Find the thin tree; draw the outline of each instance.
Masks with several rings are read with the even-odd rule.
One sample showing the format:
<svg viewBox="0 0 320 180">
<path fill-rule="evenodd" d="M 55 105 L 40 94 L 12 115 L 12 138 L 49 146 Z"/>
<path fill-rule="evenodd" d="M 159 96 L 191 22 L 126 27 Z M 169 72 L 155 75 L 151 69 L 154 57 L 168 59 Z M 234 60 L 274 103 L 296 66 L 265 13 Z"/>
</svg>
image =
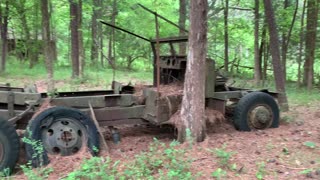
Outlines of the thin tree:
<svg viewBox="0 0 320 180">
<path fill-rule="evenodd" d="M 111 28 L 109 36 L 108 53 L 108 59 L 109 65 L 113 68 L 115 68 L 115 29 L 113 28 Z M 112 8 L 111 23 L 113 25 L 115 25 L 115 22 L 117 14 L 117 0 L 113 0 Z"/>
<path fill-rule="evenodd" d="M 229 0 L 225 0 L 224 15 L 224 39 L 225 43 L 224 56 L 224 69 L 227 73 L 228 72 L 229 56 L 228 57 L 229 47 L 229 42 L 228 25 L 229 8 Z"/>
<path fill-rule="evenodd" d="M 273 69 L 276 86 L 277 91 L 279 92 L 278 97 L 279 104 L 281 108 L 283 111 L 287 111 L 289 108 L 286 94 L 285 85 L 285 81 L 283 72 L 283 68 L 281 67 L 280 52 L 278 38 L 278 34 L 276 22 L 271 0 L 264 0 L 265 12 L 269 29 L 270 43 L 270 50 L 272 58 Z"/>
<path fill-rule="evenodd" d="M 82 18 L 83 20 L 82 13 L 82 0 L 77 1 L 79 2 L 78 20 L 78 27 L 79 41 L 78 39 L 79 45 L 79 75 L 82 76 L 83 76 L 85 64 L 85 52 L 83 43 L 83 39 L 82 22 Z"/>
<path fill-rule="evenodd" d="M 259 0 L 255 0 L 254 20 L 254 57 L 255 61 L 254 66 L 254 79 L 256 84 L 257 84 L 261 81 L 262 77 L 262 73 L 261 60 L 259 50 L 259 17 L 260 19 L 259 12 Z"/>
<path fill-rule="evenodd" d="M 50 16 L 48 8 L 49 3 L 48 0 L 42 0 L 41 3 L 42 24 L 42 35 L 44 43 L 44 48 L 45 62 L 47 71 L 47 75 L 48 79 L 47 86 L 48 92 L 53 92 L 54 90 L 53 70 L 53 60 L 52 53 L 50 53 L 51 49 L 50 48 L 51 33 L 50 32 Z"/>
<path fill-rule="evenodd" d="M 187 7 L 187 3 L 186 0 L 180 0 L 179 3 L 180 1 L 179 8 L 179 25 L 180 27 L 185 29 L 186 25 L 187 9 L 186 11 Z M 179 46 L 179 54 L 181 55 L 185 55 L 186 53 L 186 44 L 184 43 L 180 43 Z M 179 35 L 181 36 L 183 36 L 187 33 L 184 30 L 180 29 L 179 30 Z"/>
<path fill-rule="evenodd" d="M 189 49 L 187 61 L 187 67 L 185 76 L 184 89 L 181 112 L 181 119 L 183 123 L 181 130 L 179 134 L 179 140 L 183 141 L 186 134 L 186 130 L 189 129 L 192 136 L 195 140 L 199 142 L 204 140 L 206 135 L 205 133 L 206 125 L 204 116 L 205 112 L 205 77 L 207 44 L 207 18 L 208 4 L 207 0 L 192 0 L 190 9 L 190 21 L 189 44 Z"/>
<path fill-rule="evenodd" d="M 80 53 L 79 48 L 79 9 L 79 4 L 77 0 L 69 0 L 70 6 L 70 19 L 71 39 L 71 50 L 72 68 L 72 78 L 75 78 L 80 76 L 80 72 L 79 65 L 80 65 L 79 60 Z"/>
<path fill-rule="evenodd" d="M 99 57 L 99 44 L 101 36 L 101 32 L 99 30 L 101 23 L 98 23 L 97 19 L 101 18 L 101 0 L 93 0 L 93 12 L 92 16 L 91 33 L 92 42 L 91 47 L 91 64 L 96 65 L 97 61 Z"/>
<path fill-rule="evenodd" d="M 297 13 L 299 4 L 298 0 L 296 0 L 295 5 L 295 7 L 293 15 L 289 28 L 288 32 L 283 32 L 282 37 L 282 64 L 284 75 L 285 81 L 286 79 L 286 71 L 287 53 L 289 45 L 291 38 L 292 32 L 296 18 Z M 286 10 L 289 6 L 289 0 L 285 0 L 284 3 L 284 9 Z"/>
<path fill-rule="evenodd" d="M 304 23 L 305 13 L 306 5 L 306 1 L 308 0 L 304 0 L 302 9 L 302 13 L 300 21 L 300 38 L 299 45 L 298 62 L 298 79 L 297 84 L 299 88 L 301 85 L 301 70 L 302 54 L 304 53 L 302 53 L 304 42 L 304 28 L 305 30 Z"/>
<path fill-rule="evenodd" d="M 7 39 L 8 29 L 8 25 L 9 7 L 9 1 L 7 0 L 5 2 L 5 7 L 3 12 L 1 9 L 2 8 L 0 5 L 0 23 L 1 41 L 0 46 L 1 44 L 1 51 L 0 53 L 1 55 L 0 72 L 4 72 L 6 68 L 6 63 L 8 47 Z"/>
<path fill-rule="evenodd" d="M 317 25 L 318 15 L 318 6 L 319 4 L 317 0 L 308 0 L 307 3 L 307 19 L 306 34 L 305 51 L 306 55 L 305 55 L 304 74 L 304 82 L 307 86 L 308 90 L 311 90 L 313 85 L 314 73 L 314 68 L 313 70 L 315 54 L 316 42 Z"/>
</svg>

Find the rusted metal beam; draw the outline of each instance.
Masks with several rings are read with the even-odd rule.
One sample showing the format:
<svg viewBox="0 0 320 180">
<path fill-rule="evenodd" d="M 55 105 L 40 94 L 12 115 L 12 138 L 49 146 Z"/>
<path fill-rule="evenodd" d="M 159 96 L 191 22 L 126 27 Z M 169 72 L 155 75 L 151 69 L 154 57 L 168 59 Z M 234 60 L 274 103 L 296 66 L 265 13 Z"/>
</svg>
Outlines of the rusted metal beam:
<svg viewBox="0 0 320 180">
<path fill-rule="evenodd" d="M 144 40 L 150 42 L 150 40 L 146 38 L 141 36 L 129 31 L 119 27 L 103 21 L 100 21 L 101 23 L 116 29 L 127 33 L 134 36 Z"/>
<path fill-rule="evenodd" d="M 185 32 L 188 33 L 188 30 L 187 30 L 182 27 L 181 27 L 173 22 L 162 16 L 157 13 L 158 12 L 153 11 L 139 3 L 138 4 L 139 6 L 145 10 L 151 13 L 167 22 L 172 25 L 178 28 L 179 29 L 180 29 Z"/>
</svg>

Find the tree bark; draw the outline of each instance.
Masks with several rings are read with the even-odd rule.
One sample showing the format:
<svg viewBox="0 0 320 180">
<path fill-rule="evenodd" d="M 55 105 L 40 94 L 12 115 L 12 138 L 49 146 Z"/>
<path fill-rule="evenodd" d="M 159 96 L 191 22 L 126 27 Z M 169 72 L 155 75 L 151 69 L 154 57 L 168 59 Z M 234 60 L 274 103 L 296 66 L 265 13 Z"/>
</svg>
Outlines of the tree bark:
<svg viewBox="0 0 320 180">
<path fill-rule="evenodd" d="M 287 33 L 283 32 L 282 37 L 282 66 L 284 74 L 284 77 L 286 81 L 286 71 L 287 53 L 291 37 L 292 32 L 296 18 L 299 3 L 298 0 L 296 0 L 294 13 L 293 16 L 289 29 Z M 287 9 L 289 6 L 289 2 L 290 1 L 286 0 L 284 2 L 284 9 Z"/>
<path fill-rule="evenodd" d="M 307 86 L 308 90 L 311 90 L 313 86 L 314 72 L 313 66 L 314 66 L 315 51 L 316 43 L 317 19 L 318 21 L 318 4 L 319 4 L 317 0 L 308 0 L 307 3 L 307 24 L 306 31 L 307 29 L 306 36 L 305 50 L 306 54 L 305 56 L 304 73 L 304 81 Z"/>
<path fill-rule="evenodd" d="M 227 73 L 229 69 L 228 66 L 229 62 L 229 58 L 228 54 L 229 48 L 228 27 L 228 18 L 229 4 L 229 0 L 225 0 L 224 15 L 224 39 L 225 43 L 224 58 L 225 58 L 224 61 L 224 69 Z"/>
<path fill-rule="evenodd" d="M 85 64 L 85 52 L 83 43 L 83 39 L 82 22 L 82 0 L 77 1 L 79 2 L 78 21 L 79 21 L 78 23 L 79 41 L 78 39 L 79 45 L 79 76 L 83 77 L 84 70 Z"/>
<path fill-rule="evenodd" d="M 52 53 L 50 53 L 50 42 L 51 38 L 50 27 L 50 17 L 48 7 L 49 3 L 48 0 L 42 0 L 41 3 L 42 24 L 42 35 L 44 43 L 44 49 L 45 61 L 47 72 L 47 88 L 48 92 L 52 92 L 54 91 L 53 68 L 53 60 Z"/>
<path fill-rule="evenodd" d="M 186 0 L 180 0 L 179 13 L 179 26 L 185 29 L 186 25 L 186 18 L 187 14 L 186 7 L 187 9 L 187 4 Z M 179 46 L 179 54 L 181 55 L 185 55 L 186 53 L 186 44 L 184 43 L 180 43 Z M 179 35 L 181 36 L 183 36 L 187 33 L 181 29 L 179 29 Z"/>
<path fill-rule="evenodd" d="M 299 46 L 298 63 L 298 79 L 297 84 L 299 88 L 301 85 L 301 67 L 302 57 L 302 53 L 304 42 L 303 44 L 304 40 L 304 19 L 305 15 L 306 3 L 307 0 L 304 0 L 303 5 L 302 13 L 300 23 L 301 24 L 300 31 L 300 39 Z"/>
<path fill-rule="evenodd" d="M 260 55 L 259 50 L 259 17 L 260 19 L 259 12 L 259 0 L 255 0 L 255 4 L 254 19 L 254 39 L 254 57 L 255 61 L 254 66 L 255 64 L 254 79 L 256 84 L 259 84 L 262 78 L 262 74 L 261 59 L 259 55 Z"/>
<path fill-rule="evenodd" d="M 98 51 L 101 35 L 99 31 L 99 25 L 102 24 L 97 22 L 97 21 L 100 17 L 101 19 L 101 0 L 93 0 L 93 10 L 91 32 L 92 43 L 91 46 L 91 64 L 95 66 L 99 57 L 99 49 Z"/>
<path fill-rule="evenodd" d="M 109 65 L 113 68 L 115 68 L 115 58 L 114 54 L 115 55 L 114 49 L 115 33 L 115 29 L 113 28 L 112 27 L 110 33 L 109 37 L 108 52 Z M 117 0 L 113 0 L 112 10 L 111 23 L 113 25 L 115 25 L 115 21 L 117 13 Z"/>
<path fill-rule="evenodd" d="M 278 40 L 278 35 L 276 23 L 274 13 L 274 9 L 273 11 L 271 0 L 264 0 L 265 12 L 269 29 L 270 41 L 270 50 L 272 57 L 272 62 L 274 71 L 274 75 L 276 86 L 276 88 L 279 93 L 278 98 L 279 104 L 280 106 L 283 111 L 287 111 L 289 108 L 286 94 L 285 85 L 285 81 L 284 77 L 283 70 L 281 67 L 280 52 Z"/>
<path fill-rule="evenodd" d="M 187 61 L 187 67 L 185 76 L 184 89 L 184 93 L 182 102 L 181 115 L 181 119 L 183 123 L 183 127 L 181 129 L 179 140 L 183 141 L 186 134 L 186 130 L 189 129 L 192 137 L 194 137 L 197 142 L 203 141 L 205 139 L 206 133 L 205 135 L 206 124 L 204 116 L 205 112 L 205 79 L 206 63 L 207 41 L 207 18 L 208 4 L 207 0 L 192 0 L 190 10 L 190 21 L 189 44 L 189 49 Z"/>
<path fill-rule="evenodd" d="M 78 32 L 79 26 L 79 12 L 78 14 L 79 8 L 79 4 L 77 1 L 73 0 L 69 0 L 70 4 L 70 18 L 71 18 L 70 22 L 71 36 L 71 50 L 72 68 L 72 78 L 76 78 L 80 76 L 79 64 L 79 53 L 80 55 L 79 48 L 79 30 Z"/>
<path fill-rule="evenodd" d="M 7 38 L 8 30 L 8 25 L 9 7 L 9 1 L 7 0 L 5 1 L 5 5 L 4 12 L 0 12 L 0 24 L 1 40 L 1 44 L 0 42 L 1 48 L 1 59 L 0 68 L 0 72 L 4 72 L 6 69 L 6 63 L 8 48 Z"/>
</svg>

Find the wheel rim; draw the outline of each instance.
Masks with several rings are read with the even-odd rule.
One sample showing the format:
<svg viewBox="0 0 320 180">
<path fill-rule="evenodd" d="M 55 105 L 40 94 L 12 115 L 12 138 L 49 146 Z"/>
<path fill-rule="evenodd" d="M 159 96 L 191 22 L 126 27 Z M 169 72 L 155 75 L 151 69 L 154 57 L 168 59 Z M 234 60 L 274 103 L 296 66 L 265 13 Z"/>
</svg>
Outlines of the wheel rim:
<svg viewBox="0 0 320 180">
<path fill-rule="evenodd" d="M 249 110 L 248 117 L 248 123 L 251 129 L 264 129 L 270 127 L 272 123 L 273 119 L 273 115 L 272 111 L 270 107 L 265 105 L 257 105 Z"/>
<path fill-rule="evenodd" d="M 65 156 L 71 155 L 76 153 L 80 150 L 83 145 L 87 140 L 87 132 L 85 127 L 78 121 L 74 119 L 70 118 L 58 118 L 60 119 L 55 119 L 50 125 L 43 128 L 42 131 L 42 141 L 47 152 L 50 154 Z"/>
</svg>

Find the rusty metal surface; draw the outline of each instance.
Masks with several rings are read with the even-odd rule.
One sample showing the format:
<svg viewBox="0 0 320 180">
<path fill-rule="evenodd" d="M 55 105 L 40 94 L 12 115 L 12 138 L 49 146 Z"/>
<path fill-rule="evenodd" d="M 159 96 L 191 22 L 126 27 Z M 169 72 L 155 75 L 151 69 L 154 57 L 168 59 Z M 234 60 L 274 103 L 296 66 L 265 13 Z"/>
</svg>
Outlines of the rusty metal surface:
<svg viewBox="0 0 320 180">
<path fill-rule="evenodd" d="M 206 99 L 206 107 L 208 107 L 212 109 L 216 110 L 220 112 L 224 115 L 225 115 L 226 109 L 226 101 L 224 100 L 217 99 L 213 98 L 210 98 Z"/>
<path fill-rule="evenodd" d="M 8 99 L 9 93 L 13 93 L 14 99 L 14 101 L 13 99 L 15 105 L 26 105 L 26 101 L 36 101 L 40 99 L 41 98 L 41 94 L 37 93 L 32 93 L 20 92 L 4 91 L 0 91 L 0 103 L 8 103 Z"/>
</svg>

